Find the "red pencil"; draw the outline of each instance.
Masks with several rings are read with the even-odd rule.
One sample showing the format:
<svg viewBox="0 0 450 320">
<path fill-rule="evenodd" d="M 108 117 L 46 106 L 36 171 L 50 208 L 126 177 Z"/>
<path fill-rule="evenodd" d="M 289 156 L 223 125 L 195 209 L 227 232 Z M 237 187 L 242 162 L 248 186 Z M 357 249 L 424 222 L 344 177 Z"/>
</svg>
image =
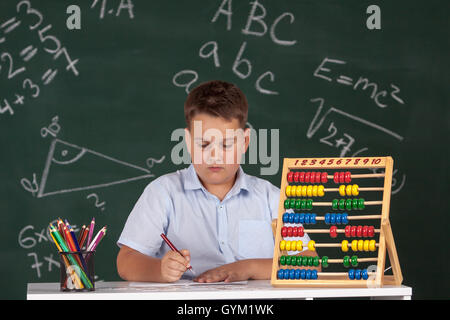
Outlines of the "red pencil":
<svg viewBox="0 0 450 320">
<path fill-rule="evenodd" d="M 166 243 L 172 250 L 177 252 L 182 256 L 184 257 L 180 251 L 176 248 L 164 234 L 165 233 L 161 233 L 161 236 Z M 195 275 L 195 273 L 194 273 L 191 265 L 188 269 Z"/>
</svg>

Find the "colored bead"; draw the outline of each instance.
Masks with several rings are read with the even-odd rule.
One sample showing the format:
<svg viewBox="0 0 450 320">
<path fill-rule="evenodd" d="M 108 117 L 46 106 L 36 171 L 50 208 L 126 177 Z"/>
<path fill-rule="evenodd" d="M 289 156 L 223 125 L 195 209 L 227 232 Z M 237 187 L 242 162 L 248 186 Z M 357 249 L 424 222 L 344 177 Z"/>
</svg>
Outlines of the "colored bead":
<svg viewBox="0 0 450 320">
<path fill-rule="evenodd" d="M 320 183 L 321 181 L 321 172 L 316 172 L 316 176 L 315 183 Z"/>
<path fill-rule="evenodd" d="M 294 217 L 294 223 L 297 223 L 295 224 L 299 223 L 300 219 L 300 214 L 296 213 Z"/>
<path fill-rule="evenodd" d="M 313 206 L 313 201 L 312 199 L 308 199 L 307 201 L 306 199 L 306 209 L 311 210 Z"/>
<path fill-rule="evenodd" d="M 349 238 L 350 236 L 351 238 L 351 226 L 349 225 L 347 225 L 344 230 L 345 232 L 345 237 Z"/>
<path fill-rule="evenodd" d="M 308 250 L 313 251 L 315 251 L 315 242 L 314 240 L 310 240 L 308 243 Z"/>
<path fill-rule="evenodd" d="M 357 269 L 355 271 L 355 278 L 356 280 L 360 280 L 361 278 L 361 270 Z"/>
<path fill-rule="evenodd" d="M 299 226 L 301 227 L 298 227 L 298 235 L 299 237 L 303 237 L 304 235 L 304 230 L 303 226 Z"/>
<path fill-rule="evenodd" d="M 301 269 L 300 278 L 302 279 L 306 279 L 306 270 L 305 269 Z"/>
<path fill-rule="evenodd" d="M 339 200 L 339 208 L 340 210 L 344 210 L 345 208 L 345 201 L 346 200 L 343 199 Z"/>
<path fill-rule="evenodd" d="M 297 266 L 301 266 L 302 264 L 302 256 L 296 256 L 296 264 Z"/>
<path fill-rule="evenodd" d="M 288 223 L 289 219 L 289 212 L 288 214 L 287 212 L 283 214 L 283 218 L 282 218 L 284 223 Z"/>
<path fill-rule="evenodd" d="M 350 183 L 351 181 L 351 172 L 347 171 L 348 172 L 345 172 L 344 182 L 346 183 Z"/>
<path fill-rule="evenodd" d="M 301 274 L 300 269 L 296 269 L 295 272 L 295 279 L 298 280 L 300 279 L 300 272 Z"/>
<path fill-rule="evenodd" d="M 303 249 L 303 244 L 301 240 L 297 240 L 296 247 L 298 251 L 302 251 Z"/>
<path fill-rule="evenodd" d="M 332 213 L 330 217 L 330 224 L 335 224 L 336 222 L 336 214 L 334 213 Z"/>
<path fill-rule="evenodd" d="M 291 197 L 291 191 L 292 187 L 289 185 L 288 187 L 287 185 L 285 192 L 287 197 Z"/>
<path fill-rule="evenodd" d="M 286 265 L 291 265 L 291 256 L 286 256 Z"/>
<path fill-rule="evenodd" d="M 313 258 L 313 266 L 317 267 L 318 265 L 319 267 L 319 257 L 317 256 Z"/>
<path fill-rule="evenodd" d="M 282 255 L 280 258 L 280 263 L 281 265 L 285 265 L 286 261 L 286 256 Z"/>
<path fill-rule="evenodd" d="M 358 227 L 354 226 L 351 226 L 351 237 L 356 237 L 356 228 Z"/>
<path fill-rule="evenodd" d="M 347 252 L 349 250 L 348 246 L 349 242 L 347 240 L 343 240 L 341 243 L 341 247 L 343 252 Z"/>
<path fill-rule="evenodd" d="M 285 245 L 285 249 L 286 251 L 290 251 L 291 249 L 291 241 L 286 241 Z"/>
<path fill-rule="evenodd" d="M 358 240 L 358 244 L 357 245 L 358 251 L 363 251 L 364 249 L 364 240 Z"/>
<path fill-rule="evenodd" d="M 293 223 L 294 221 L 295 213 L 290 213 L 289 216 L 289 223 Z"/>
<path fill-rule="evenodd" d="M 301 210 L 305 210 L 306 208 L 306 199 L 302 199 L 301 201 L 300 208 Z"/>
<path fill-rule="evenodd" d="M 310 222 L 310 215 L 307 213 L 305 213 L 304 216 L 304 222 L 305 224 L 309 224 Z"/>
<path fill-rule="evenodd" d="M 295 183 L 298 183 L 299 182 L 299 178 L 300 172 L 295 172 L 293 176 L 293 179 Z"/>
<path fill-rule="evenodd" d="M 290 269 L 289 276 L 289 278 L 293 280 L 294 278 L 295 280 L 295 269 Z"/>
<path fill-rule="evenodd" d="M 345 178 L 345 174 L 344 172 L 340 172 L 339 175 L 339 183 L 344 183 L 345 181 L 344 176 Z"/>
<path fill-rule="evenodd" d="M 351 257 L 351 262 L 352 266 L 356 267 L 358 265 L 357 256 L 356 257 L 355 255 Z"/>
<path fill-rule="evenodd" d="M 318 187 L 319 186 L 315 185 L 312 187 L 312 196 L 317 197 L 318 195 Z"/>
<path fill-rule="evenodd" d="M 288 237 L 292 237 L 292 227 L 288 227 L 287 229 L 287 233 L 286 231 Z"/>
<path fill-rule="evenodd" d="M 369 250 L 371 251 L 375 251 L 376 249 L 376 244 L 375 240 L 370 240 L 369 243 Z"/>
<path fill-rule="evenodd" d="M 368 237 L 373 237 L 374 235 L 374 227 L 372 226 L 371 225 L 368 229 Z"/>
<path fill-rule="evenodd" d="M 300 172 L 298 178 L 298 182 L 303 183 L 305 182 L 305 172 Z"/>
<path fill-rule="evenodd" d="M 330 213 L 326 213 L 324 217 L 324 220 L 326 224 L 330 224 L 331 215 Z"/>
<path fill-rule="evenodd" d="M 356 239 L 352 241 L 351 244 L 352 251 L 354 251 L 354 252 L 358 250 L 358 239 L 357 241 Z"/>
<path fill-rule="evenodd" d="M 323 197 L 325 193 L 324 192 L 324 187 L 323 185 L 319 185 L 318 188 L 317 192 L 319 197 Z"/>
<path fill-rule="evenodd" d="M 294 173 L 292 172 L 288 172 L 287 177 L 287 181 L 290 183 L 294 182 L 293 181 L 293 177 Z"/>
<path fill-rule="evenodd" d="M 292 235 L 293 237 L 297 237 L 298 235 L 298 227 L 293 227 L 292 231 Z"/>
<path fill-rule="evenodd" d="M 335 172 L 333 178 L 333 179 L 335 183 L 335 184 L 339 184 L 339 172 Z"/>
<path fill-rule="evenodd" d="M 296 251 L 297 250 L 296 247 L 297 242 L 295 241 L 291 241 L 291 249 L 290 247 L 291 251 Z"/>
<path fill-rule="evenodd" d="M 352 185 L 347 185 L 345 189 L 345 192 L 347 196 L 352 196 Z"/>
<path fill-rule="evenodd" d="M 345 206 L 347 210 L 351 210 L 352 208 L 352 201 L 351 199 L 347 199 L 345 202 Z"/>
<path fill-rule="evenodd" d="M 310 183 L 311 172 L 310 174 L 310 172 L 306 172 L 305 175 L 304 179 L 305 183 Z"/>
<path fill-rule="evenodd" d="M 340 214 L 336 214 L 335 223 L 337 224 L 341 224 L 342 218 L 342 214 L 338 213 Z"/>
<path fill-rule="evenodd" d="M 363 269 L 361 272 L 361 275 L 364 280 L 367 280 L 368 278 L 368 274 L 367 269 Z"/>
<path fill-rule="evenodd" d="M 280 250 L 283 251 L 285 250 L 286 244 L 286 240 L 282 240 L 281 242 L 280 240 Z"/>
<path fill-rule="evenodd" d="M 304 213 L 300 213 L 299 216 L 299 223 L 304 224 L 305 222 L 305 215 Z"/>
<path fill-rule="evenodd" d="M 350 265 L 350 261 L 348 260 L 350 260 L 349 256 L 344 256 L 343 259 L 343 263 L 344 267 L 348 268 Z"/>
<path fill-rule="evenodd" d="M 364 203 L 364 199 L 363 198 L 359 198 L 361 199 L 358 199 L 358 208 L 359 210 L 363 210 L 365 207 Z"/>
<path fill-rule="evenodd" d="M 348 215 L 347 213 L 343 213 L 341 216 L 341 223 L 344 224 L 348 224 Z"/>
<path fill-rule="evenodd" d="M 277 274 L 277 278 L 280 279 L 284 279 L 284 271 L 285 270 L 282 269 L 278 270 Z"/>
<path fill-rule="evenodd" d="M 281 229 L 281 233 L 282 237 L 286 237 L 287 235 L 287 227 L 282 227 Z"/>
<path fill-rule="evenodd" d="M 312 193 L 313 187 L 312 185 L 308 185 L 307 188 L 307 195 L 308 197 L 312 197 Z"/>
<path fill-rule="evenodd" d="M 302 264 L 303 266 L 307 266 L 308 262 L 308 257 L 304 256 L 302 258 Z"/>
<path fill-rule="evenodd" d="M 302 185 L 301 194 L 304 198 L 305 197 L 307 196 L 307 187 L 305 184 L 303 187 Z"/>
<path fill-rule="evenodd" d="M 367 237 L 368 235 L 368 226 L 366 225 L 364 226 L 362 226 L 362 235 L 363 237 Z"/>
<path fill-rule="evenodd" d="M 338 208 L 339 201 L 337 199 L 333 199 L 332 202 L 332 208 L 333 210 L 337 210 Z"/>
<path fill-rule="evenodd" d="M 345 196 L 346 195 L 345 190 L 346 186 L 345 188 L 345 185 L 340 185 L 339 188 L 339 193 L 341 196 Z"/>
<path fill-rule="evenodd" d="M 302 190 L 302 186 L 298 186 L 296 187 L 295 196 L 297 197 L 301 197 L 302 193 L 301 194 Z"/>
<path fill-rule="evenodd" d="M 301 208 L 301 201 L 302 200 L 298 199 L 294 201 L 294 206 L 292 207 L 298 210 L 302 209 Z M 292 202 L 291 203 L 292 205 Z"/>
<path fill-rule="evenodd" d="M 357 208 L 358 210 L 358 199 L 353 199 L 352 202 L 352 209 L 356 210 Z"/>
<path fill-rule="evenodd" d="M 311 270 L 307 269 L 309 270 L 306 270 L 306 279 L 311 279 Z"/>
<path fill-rule="evenodd" d="M 325 184 L 325 183 L 329 182 L 328 181 L 327 173 L 326 172 L 322 172 L 321 177 L 321 183 Z"/>
<path fill-rule="evenodd" d="M 312 213 L 311 215 L 310 213 L 310 222 L 311 224 L 315 224 L 316 222 L 316 214 Z"/>
<path fill-rule="evenodd" d="M 359 189 L 358 184 L 357 186 L 356 184 L 352 186 L 352 189 L 351 193 L 352 191 L 352 196 L 357 196 L 359 195 L 359 191 L 358 187 Z"/>
<path fill-rule="evenodd" d="M 369 240 L 365 240 L 364 243 L 364 251 L 367 251 L 365 252 L 369 251 L 369 244 L 370 244 Z"/>
<path fill-rule="evenodd" d="M 357 226 L 356 231 L 356 236 L 358 237 L 362 237 L 362 226 Z"/>
<path fill-rule="evenodd" d="M 354 280 L 355 278 L 355 271 L 354 269 L 350 269 L 348 272 L 348 276 L 350 280 Z"/>
<path fill-rule="evenodd" d="M 323 268 L 327 268 L 328 266 L 328 256 L 323 256 L 321 259 L 321 265 Z"/>
<path fill-rule="evenodd" d="M 284 201 L 284 207 L 285 209 L 289 209 L 290 207 L 290 200 L 288 199 Z"/>
<path fill-rule="evenodd" d="M 308 266 L 312 266 L 313 264 L 313 257 L 308 257 L 307 260 L 307 264 Z"/>
<path fill-rule="evenodd" d="M 311 270 L 311 279 L 312 279 L 316 280 L 318 277 L 317 270 Z"/>
<path fill-rule="evenodd" d="M 331 228 L 330 226 L 330 237 L 332 238 L 336 238 L 337 236 L 337 228 L 336 226 L 332 226 Z"/>
</svg>

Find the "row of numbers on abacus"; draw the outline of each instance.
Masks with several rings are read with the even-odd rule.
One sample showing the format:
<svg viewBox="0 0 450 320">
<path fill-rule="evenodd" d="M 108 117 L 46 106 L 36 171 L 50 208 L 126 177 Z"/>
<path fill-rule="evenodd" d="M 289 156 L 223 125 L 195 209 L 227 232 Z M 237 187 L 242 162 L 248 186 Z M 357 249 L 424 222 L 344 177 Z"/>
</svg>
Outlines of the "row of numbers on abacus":
<svg viewBox="0 0 450 320">
<path fill-rule="evenodd" d="M 367 158 L 339 158 L 335 159 L 323 159 L 319 161 L 319 159 L 304 159 L 299 163 L 300 159 L 297 159 L 294 164 L 295 165 L 305 166 L 308 165 L 328 165 L 326 166 L 333 165 L 379 165 L 383 159 L 379 158 L 375 158 L 371 159 Z"/>
</svg>

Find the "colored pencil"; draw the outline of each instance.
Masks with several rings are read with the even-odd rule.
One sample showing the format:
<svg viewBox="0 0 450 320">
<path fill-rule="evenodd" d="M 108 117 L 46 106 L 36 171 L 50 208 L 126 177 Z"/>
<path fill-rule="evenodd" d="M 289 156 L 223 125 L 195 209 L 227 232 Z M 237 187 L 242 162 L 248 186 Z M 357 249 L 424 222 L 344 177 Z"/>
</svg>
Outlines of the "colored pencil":
<svg viewBox="0 0 450 320">
<path fill-rule="evenodd" d="M 86 227 L 84 224 L 78 234 L 77 240 L 80 245 L 81 243 L 81 238 L 83 234 L 85 229 L 86 229 Z M 82 248 L 81 244 L 80 247 L 81 248 Z"/>
<path fill-rule="evenodd" d="M 93 217 L 93 218 L 90 225 L 89 230 L 89 232 L 86 246 L 89 247 L 91 243 L 92 238 L 95 226 L 95 217 Z"/>
<path fill-rule="evenodd" d="M 160 235 L 166 243 L 171 249 L 172 250 L 178 252 L 180 255 L 184 257 L 180 251 L 176 248 L 166 236 L 164 233 L 160 233 L 162 234 Z M 193 270 L 191 265 L 188 269 L 192 272 L 193 275 L 195 275 L 194 271 Z"/>
<path fill-rule="evenodd" d="M 89 230 L 89 227 L 86 227 L 83 233 L 79 242 L 80 248 L 83 248 L 84 246 L 85 241 L 86 241 Z"/>
<path fill-rule="evenodd" d="M 87 250 L 88 251 L 94 251 L 106 233 L 106 226 L 104 226 L 97 234 L 92 241 Z"/>
<path fill-rule="evenodd" d="M 89 269 L 88 271 L 87 266 L 84 258 L 80 248 L 76 237 L 72 227 L 71 226 L 69 232 L 72 238 L 77 252 L 79 252 L 79 259 L 85 271 L 85 272 L 89 274 Z"/>
</svg>

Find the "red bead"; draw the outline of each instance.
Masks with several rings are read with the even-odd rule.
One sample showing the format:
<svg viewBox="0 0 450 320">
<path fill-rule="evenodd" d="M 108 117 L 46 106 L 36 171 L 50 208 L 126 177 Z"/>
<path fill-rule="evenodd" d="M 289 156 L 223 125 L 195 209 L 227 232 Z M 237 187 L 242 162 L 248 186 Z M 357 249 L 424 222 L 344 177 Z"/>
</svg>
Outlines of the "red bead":
<svg viewBox="0 0 450 320">
<path fill-rule="evenodd" d="M 339 184 L 339 172 L 335 172 L 334 175 L 334 179 L 333 179 L 336 184 Z"/>
<path fill-rule="evenodd" d="M 356 231 L 357 237 L 362 237 L 362 226 L 358 226 Z"/>
<path fill-rule="evenodd" d="M 296 184 L 299 180 L 299 176 L 300 172 L 299 173 L 298 171 L 294 173 L 293 178 L 294 182 L 296 182 Z"/>
<path fill-rule="evenodd" d="M 352 237 L 356 237 L 356 231 L 357 227 L 356 226 L 352 226 L 351 229 L 351 235 Z"/>
<path fill-rule="evenodd" d="M 311 173 L 312 172 L 307 172 L 305 175 L 305 179 L 304 177 L 305 183 L 310 183 Z"/>
<path fill-rule="evenodd" d="M 340 172 L 339 175 L 339 183 L 344 183 L 345 181 L 345 172 Z"/>
<path fill-rule="evenodd" d="M 351 174 L 348 170 L 346 173 L 345 171 L 345 178 L 344 176 L 345 183 L 350 183 L 351 181 Z"/>
<path fill-rule="evenodd" d="M 299 175 L 299 179 L 298 177 L 299 182 L 303 183 L 305 182 L 304 180 L 305 176 L 305 172 L 300 172 Z"/>
<path fill-rule="evenodd" d="M 298 227 L 293 227 L 292 233 L 293 237 L 297 237 L 298 235 Z"/>
<path fill-rule="evenodd" d="M 288 237 L 292 237 L 292 227 L 288 227 L 287 230 L 287 235 Z"/>
<path fill-rule="evenodd" d="M 320 172 L 316 172 L 315 175 L 314 183 L 320 183 L 321 175 L 321 173 Z"/>
<path fill-rule="evenodd" d="M 330 237 L 335 238 L 337 237 L 337 226 L 331 226 L 330 229 Z"/>
<path fill-rule="evenodd" d="M 287 175 L 287 180 L 290 184 L 291 183 L 293 182 L 293 178 L 294 172 L 289 172 Z"/>
<path fill-rule="evenodd" d="M 281 232 L 282 237 L 286 237 L 287 235 L 287 227 L 282 227 Z"/>
<path fill-rule="evenodd" d="M 351 237 L 351 226 L 349 225 L 348 224 L 345 228 L 345 237 Z"/>
<path fill-rule="evenodd" d="M 298 235 L 299 237 L 303 237 L 304 235 L 304 229 L 301 225 L 299 228 L 298 226 Z"/>
<path fill-rule="evenodd" d="M 368 235 L 368 227 L 366 224 L 364 227 L 363 225 L 362 231 L 362 235 L 363 237 L 367 237 Z"/>
<path fill-rule="evenodd" d="M 368 231 L 368 237 L 373 237 L 374 235 L 374 228 L 373 226 L 369 226 Z"/>
<path fill-rule="evenodd" d="M 322 183 L 324 184 L 328 182 L 327 173 L 325 172 L 324 171 L 321 175 L 321 183 Z"/>
</svg>

